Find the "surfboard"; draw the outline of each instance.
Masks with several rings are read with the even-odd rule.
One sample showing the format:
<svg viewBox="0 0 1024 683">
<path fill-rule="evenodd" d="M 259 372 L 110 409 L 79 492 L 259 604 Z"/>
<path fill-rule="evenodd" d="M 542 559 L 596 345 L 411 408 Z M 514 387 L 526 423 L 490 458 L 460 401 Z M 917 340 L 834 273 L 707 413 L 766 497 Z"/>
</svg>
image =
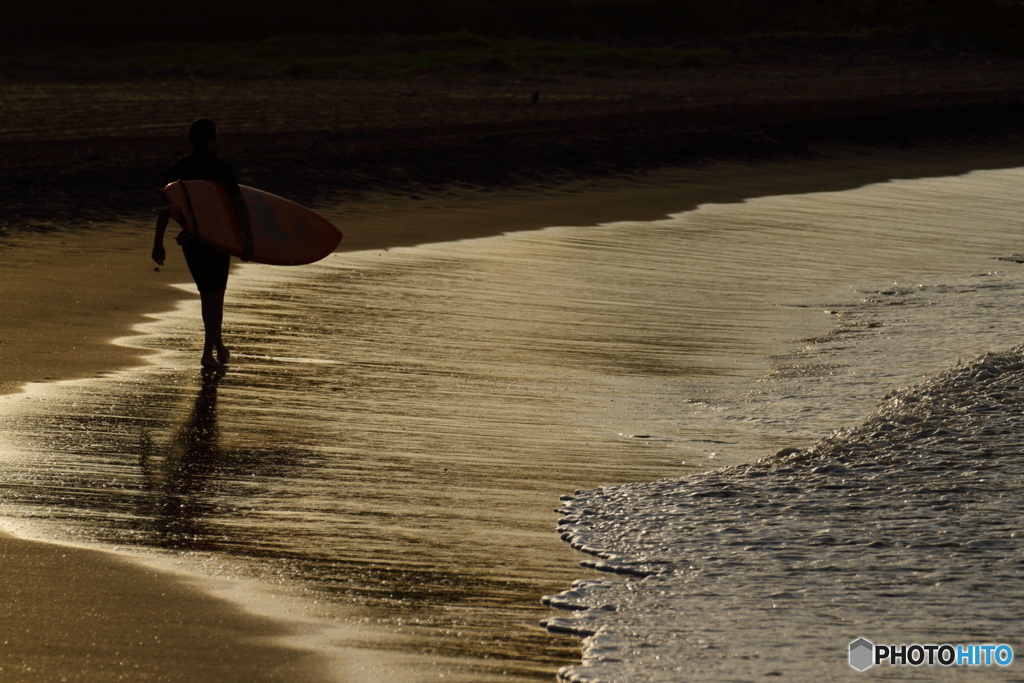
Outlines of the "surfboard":
<svg viewBox="0 0 1024 683">
<path fill-rule="evenodd" d="M 273 265 L 301 265 L 318 261 L 333 252 L 342 238 L 342 233 L 328 221 L 311 210 L 287 199 L 248 186 L 240 186 L 251 220 L 254 248 L 253 261 Z M 195 235 L 200 241 L 238 257 L 243 255 L 244 237 L 234 217 L 227 194 L 220 184 L 202 180 L 174 181 L 163 188 L 163 195 L 169 208 L 170 216 L 181 226 Z"/>
</svg>

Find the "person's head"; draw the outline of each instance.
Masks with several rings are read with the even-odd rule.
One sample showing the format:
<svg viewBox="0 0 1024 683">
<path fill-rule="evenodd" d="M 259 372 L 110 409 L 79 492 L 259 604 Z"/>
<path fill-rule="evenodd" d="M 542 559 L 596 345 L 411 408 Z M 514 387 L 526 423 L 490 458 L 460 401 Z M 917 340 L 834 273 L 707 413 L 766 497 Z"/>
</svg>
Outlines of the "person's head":
<svg viewBox="0 0 1024 683">
<path fill-rule="evenodd" d="M 188 137 L 193 151 L 206 151 L 215 154 L 217 145 L 217 128 L 215 122 L 208 118 L 201 118 L 194 121 L 189 130 Z"/>
</svg>

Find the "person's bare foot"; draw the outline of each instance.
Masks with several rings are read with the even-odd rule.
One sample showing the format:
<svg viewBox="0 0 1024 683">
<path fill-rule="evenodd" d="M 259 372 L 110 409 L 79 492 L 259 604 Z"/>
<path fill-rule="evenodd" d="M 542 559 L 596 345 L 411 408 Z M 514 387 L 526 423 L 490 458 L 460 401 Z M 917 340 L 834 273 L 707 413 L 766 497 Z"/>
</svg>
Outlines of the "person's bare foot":
<svg viewBox="0 0 1024 683">
<path fill-rule="evenodd" d="M 206 369 L 215 370 L 221 370 L 225 368 L 225 364 L 221 362 L 211 355 L 204 355 L 201 360 L 201 366 Z"/>
<path fill-rule="evenodd" d="M 230 352 L 228 348 L 222 344 L 217 345 L 217 360 L 221 365 L 222 367 L 227 365 L 229 361 L 230 357 Z"/>
</svg>

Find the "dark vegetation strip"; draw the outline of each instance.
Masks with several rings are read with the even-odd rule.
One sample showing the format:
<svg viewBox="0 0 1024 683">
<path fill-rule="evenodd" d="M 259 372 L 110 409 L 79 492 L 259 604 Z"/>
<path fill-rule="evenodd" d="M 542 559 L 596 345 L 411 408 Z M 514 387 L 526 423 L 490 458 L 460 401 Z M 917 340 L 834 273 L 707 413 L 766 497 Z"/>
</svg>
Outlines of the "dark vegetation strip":
<svg viewBox="0 0 1024 683">
<path fill-rule="evenodd" d="M 172 3 L 142 2 L 135 0 L 36 0 L 0 4 L 0 42 L 5 45 L 72 44 L 122 45 L 151 39 L 171 42 L 243 40 L 288 34 L 374 35 L 466 31 L 503 37 L 559 35 L 591 38 L 616 35 L 623 38 L 696 36 L 709 37 L 800 31 L 816 34 L 883 30 L 901 35 L 928 34 L 1020 50 L 1024 4 L 1019 0 L 711 0 L 378 0 L 369 4 L 343 0 L 246 0 L 178 0 Z"/>
</svg>

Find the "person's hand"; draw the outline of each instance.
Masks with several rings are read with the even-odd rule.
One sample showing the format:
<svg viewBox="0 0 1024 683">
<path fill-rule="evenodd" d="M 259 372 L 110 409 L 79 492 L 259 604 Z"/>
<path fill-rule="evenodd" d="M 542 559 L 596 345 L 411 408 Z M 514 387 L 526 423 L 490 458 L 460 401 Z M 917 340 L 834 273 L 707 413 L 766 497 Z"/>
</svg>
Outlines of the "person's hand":
<svg viewBox="0 0 1024 683">
<path fill-rule="evenodd" d="M 151 256 L 156 263 L 161 266 L 163 265 L 166 257 L 166 253 L 165 248 L 161 245 L 154 245 Z"/>
</svg>

